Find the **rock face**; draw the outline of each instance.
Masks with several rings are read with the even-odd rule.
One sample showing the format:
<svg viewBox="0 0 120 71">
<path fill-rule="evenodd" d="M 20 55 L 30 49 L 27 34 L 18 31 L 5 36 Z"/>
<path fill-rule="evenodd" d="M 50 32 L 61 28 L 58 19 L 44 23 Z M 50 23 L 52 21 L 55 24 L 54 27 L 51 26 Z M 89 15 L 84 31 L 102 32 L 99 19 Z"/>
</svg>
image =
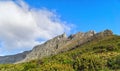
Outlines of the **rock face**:
<svg viewBox="0 0 120 71">
<path fill-rule="evenodd" d="M 108 30 L 105 30 L 102 32 L 96 34 L 96 36 L 100 36 L 101 37 L 113 35 L 113 32 L 112 31 L 107 29 Z"/>
<path fill-rule="evenodd" d="M 77 45 L 81 45 L 87 42 L 100 37 L 100 38 L 113 35 L 112 31 L 108 30 L 106 30 L 104 31 L 99 33 L 95 33 L 94 31 L 85 32 L 87 33 L 80 32 L 76 34 L 70 35 L 68 38 L 65 33 L 61 35 L 57 36 L 54 38 L 49 40 L 43 44 L 35 46 L 32 50 L 27 53 L 17 54 L 19 55 L 8 56 L 0 57 L 0 63 L 6 63 L 6 60 L 8 60 L 7 62 L 11 63 L 15 63 L 15 62 L 19 63 L 28 61 L 36 59 L 40 59 L 44 57 L 57 54 L 63 52 L 76 48 Z M 14 59 L 9 59 L 12 58 Z"/>
<path fill-rule="evenodd" d="M 39 45 L 33 48 L 33 49 L 26 57 L 23 61 L 26 61 L 40 58 L 47 56 L 53 55 L 57 53 L 57 51 L 56 50 L 63 46 L 66 42 L 67 39 L 66 34 L 61 34 L 63 35 L 60 35 L 50 40 L 49 40 L 45 43 L 41 45 Z"/>
<path fill-rule="evenodd" d="M 36 59 L 37 59 L 40 58 L 38 59 L 48 56 L 58 54 L 58 53 L 66 51 L 71 49 L 75 47 L 76 45 L 84 43 L 88 41 L 88 38 L 92 37 L 92 35 L 93 37 L 95 33 L 93 32 L 95 31 L 90 31 L 86 33 L 82 33 L 80 32 L 69 37 L 67 37 L 65 33 L 54 38 L 41 45 L 39 45 L 34 48 L 33 49 L 26 57 L 23 61 L 22 59 L 22 62 L 31 60 Z"/>
</svg>

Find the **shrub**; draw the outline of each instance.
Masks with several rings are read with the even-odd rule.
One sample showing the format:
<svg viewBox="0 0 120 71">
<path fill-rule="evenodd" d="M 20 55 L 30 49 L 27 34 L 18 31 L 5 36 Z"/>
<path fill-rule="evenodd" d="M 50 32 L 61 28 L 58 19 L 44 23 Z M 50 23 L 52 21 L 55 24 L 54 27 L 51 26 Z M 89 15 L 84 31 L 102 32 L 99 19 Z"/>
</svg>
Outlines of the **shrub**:
<svg viewBox="0 0 120 71">
<path fill-rule="evenodd" d="M 114 69 L 120 69 L 120 55 L 117 56 L 108 60 L 107 64 L 109 68 Z"/>
<path fill-rule="evenodd" d="M 73 65 L 74 69 L 78 71 L 80 70 L 83 71 L 89 70 L 90 71 L 96 71 L 101 70 L 105 67 L 105 63 L 106 64 L 104 60 L 100 59 L 100 57 L 96 55 L 92 54 L 87 54 L 85 55 L 81 55 L 80 57 L 76 58 L 76 60 L 74 64 Z"/>
<path fill-rule="evenodd" d="M 118 50 L 118 47 L 114 44 L 103 44 L 101 45 L 97 45 L 93 47 L 93 49 L 95 52 L 96 53 L 100 53 L 105 52 Z"/>
<path fill-rule="evenodd" d="M 117 45 L 120 47 L 120 41 Z"/>
<path fill-rule="evenodd" d="M 117 50 L 118 49 L 116 45 L 111 44 L 106 46 L 106 50 L 111 51 Z"/>
<path fill-rule="evenodd" d="M 47 64 L 41 66 L 40 71 L 74 71 L 74 70 L 71 65 L 67 64 L 63 64 L 51 62 Z"/>
</svg>

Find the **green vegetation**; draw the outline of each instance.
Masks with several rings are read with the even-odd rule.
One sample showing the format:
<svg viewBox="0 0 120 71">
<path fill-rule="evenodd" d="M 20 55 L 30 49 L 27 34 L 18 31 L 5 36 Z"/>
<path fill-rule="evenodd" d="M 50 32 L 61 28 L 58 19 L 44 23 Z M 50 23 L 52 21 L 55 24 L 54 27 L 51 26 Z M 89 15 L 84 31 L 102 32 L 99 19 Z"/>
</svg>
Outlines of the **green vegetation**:
<svg viewBox="0 0 120 71">
<path fill-rule="evenodd" d="M 38 60 L 33 60 L 29 62 L 17 64 L 1 64 L 0 67 L 0 71 L 120 71 L 120 36 L 108 36 L 110 37 L 105 37 L 101 39 L 97 38 L 91 41 L 92 42 L 87 42 L 87 43 L 81 46 L 75 46 L 78 48 L 65 52 L 52 56 L 48 57 Z"/>
</svg>

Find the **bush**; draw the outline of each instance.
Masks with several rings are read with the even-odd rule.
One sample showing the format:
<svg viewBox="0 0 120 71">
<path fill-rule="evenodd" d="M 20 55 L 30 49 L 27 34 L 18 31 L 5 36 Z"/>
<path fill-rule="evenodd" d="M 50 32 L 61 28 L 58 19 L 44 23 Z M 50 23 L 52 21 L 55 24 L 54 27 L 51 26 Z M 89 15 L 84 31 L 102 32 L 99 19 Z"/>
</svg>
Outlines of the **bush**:
<svg viewBox="0 0 120 71">
<path fill-rule="evenodd" d="M 93 47 L 93 49 L 95 52 L 96 53 L 100 53 L 105 52 L 118 50 L 118 47 L 116 45 L 112 44 L 104 44 L 100 45 L 97 45 Z"/>
<path fill-rule="evenodd" d="M 95 71 L 102 70 L 105 66 L 106 62 L 105 64 L 104 60 L 100 59 L 100 57 L 93 54 L 85 54 L 87 55 L 83 55 L 79 57 L 78 57 L 73 65 L 74 69 L 78 71 L 80 70 L 83 71 L 89 70 L 90 71 Z"/>
<path fill-rule="evenodd" d="M 110 44 L 112 45 L 107 45 L 106 48 L 106 50 L 111 51 L 117 50 L 118 49 L 116 45 Z"/>
<path fill-rule="evenodd" d="M 120 41 L 117 45 L 120 47 Z"/>
<path fill-rule="evenodd" d="M 108 60 L 107 64 L 110 69 L 120 69 L 120 55 L 117 56 Z"/>
<path fill-rule="evenodd" d="M 74 71 L 74 70 L 71 65 L 67 64 L 63 64 L 52 62 L 49 63 L 41 66 L 41 67 L 39 71 Z"/>
</svg>

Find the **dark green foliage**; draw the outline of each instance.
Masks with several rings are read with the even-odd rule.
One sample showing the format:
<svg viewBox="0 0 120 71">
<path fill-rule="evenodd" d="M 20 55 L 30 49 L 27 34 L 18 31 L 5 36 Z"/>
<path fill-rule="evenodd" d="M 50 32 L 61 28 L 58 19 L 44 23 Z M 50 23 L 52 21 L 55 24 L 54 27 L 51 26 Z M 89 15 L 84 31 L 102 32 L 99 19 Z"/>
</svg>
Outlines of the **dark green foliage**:
<svg viewBox="0 0 120 71">
<path fill-rule="evenodd" d="M 120 43 L 119 41 L 117 45 L 120 47 Z"/>
<path fill-rule="evenodd" d="M 109 68 L 114 69 L 120 69 L 120 55 L 117 56 L 108 60 L 107 64 Z"/>
<path fill-rule="evenodd" d="M 100 57 L 96 55 L 90 54 L 85 54 L 83 55 L 82 55 L 76 58 L 76 60 L 74 64 L 73 65 L 75 70 L 79 71 L 79 70 L 83 71 L 90 70 L 88 71 L 93 71 L 102 70 L 105 66 L 106 65 L 104 60 L 100 59 Z"/>
</svg>

